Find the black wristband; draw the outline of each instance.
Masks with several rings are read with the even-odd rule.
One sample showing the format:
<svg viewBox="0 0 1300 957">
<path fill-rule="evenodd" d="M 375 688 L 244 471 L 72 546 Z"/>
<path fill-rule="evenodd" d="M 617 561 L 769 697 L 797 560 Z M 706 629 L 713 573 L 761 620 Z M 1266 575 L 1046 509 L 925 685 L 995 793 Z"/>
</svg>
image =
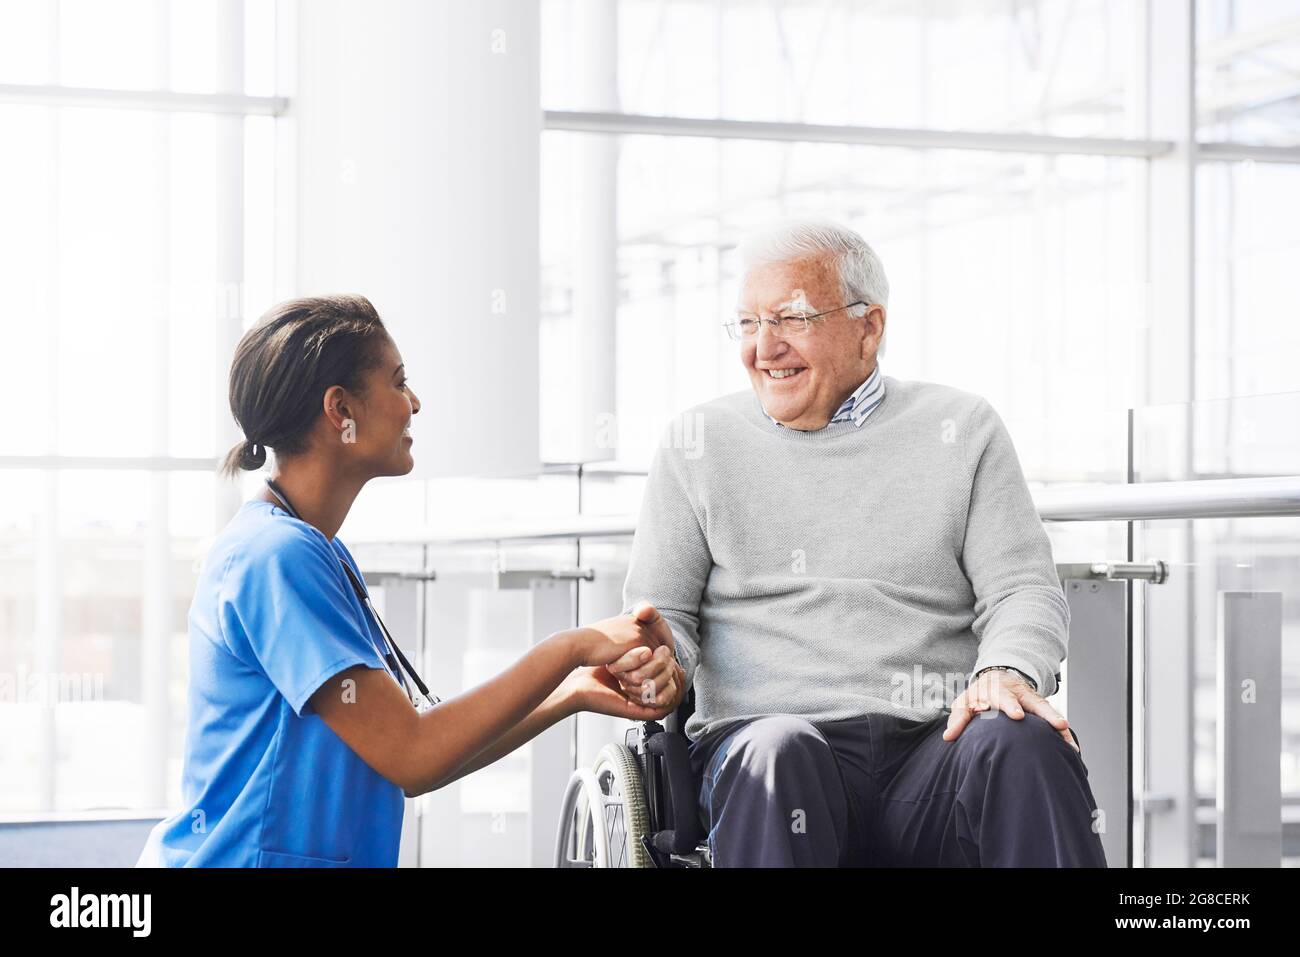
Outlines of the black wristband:
<svg viewBox="0 0 1300 957">
<path fill-rule="evenodd" d="M 1032 678 L 1019 670 L 1011 666 L 1002 666 L 989 666 L 976 673 L 974 677 L 977 678 L 985 672 L 993 670 L 1004 670 L 1009 671 L 1019 676 L 1029 684 L 1031 688 L 1037 693 L 1037 688 L 1036 681 Z"/>
</svg>

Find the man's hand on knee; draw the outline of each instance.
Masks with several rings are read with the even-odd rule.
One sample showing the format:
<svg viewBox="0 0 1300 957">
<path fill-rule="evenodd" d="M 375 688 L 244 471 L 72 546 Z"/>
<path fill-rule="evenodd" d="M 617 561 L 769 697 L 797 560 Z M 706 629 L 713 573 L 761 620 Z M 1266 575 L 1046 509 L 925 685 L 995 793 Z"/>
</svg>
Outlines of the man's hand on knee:
<svg viewBox="0 0 1300 957">
<path fill-rule="evenodd" d="M 1049 722 L 1076 751 L 1081 752 L 1068 729 L 1068 721 L 1058 712 L 1023 679 L 1011 672 L 995 670 L 984 672 L 954 700 L 943 739 L 947 741 L 956 740 L 969 721 L 978 714 L 991 717 L 1000 711 L 1017 720 L 1022 720 L 1026 711 L 1037 714 Z"/>
</svg>

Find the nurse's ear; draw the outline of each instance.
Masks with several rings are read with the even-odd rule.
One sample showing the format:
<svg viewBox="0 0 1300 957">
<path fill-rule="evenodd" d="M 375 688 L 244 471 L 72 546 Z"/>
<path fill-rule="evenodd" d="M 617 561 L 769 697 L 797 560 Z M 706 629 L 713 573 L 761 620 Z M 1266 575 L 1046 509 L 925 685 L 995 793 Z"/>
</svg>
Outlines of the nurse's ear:
<svg viewBox="0 0 1300 957">
<path fill-rule="evenodd" d="M 350 430 L 355 431 L 355 399 L 344 386 L 335 385 L 327 389 L 323 397 L 323 412 L 333 432 L 337 434 L 345 434 Z"/>
</svg>

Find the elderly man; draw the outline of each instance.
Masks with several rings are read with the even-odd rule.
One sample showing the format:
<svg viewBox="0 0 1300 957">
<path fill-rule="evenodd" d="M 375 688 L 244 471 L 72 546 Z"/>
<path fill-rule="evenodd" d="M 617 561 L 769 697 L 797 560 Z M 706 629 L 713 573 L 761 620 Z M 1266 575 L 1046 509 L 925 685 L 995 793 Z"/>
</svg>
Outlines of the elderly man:
<svg viewBox="0 0 1300 957">
<path fill-rule="evenodd" d="M 689 451 L 662 442 L 648 479 L 624 592 L 627 607 L 647 599 L 662 615 L 656 626 L 666 644 L 647 665 L 617 675 L 627 696 L 695 691 L 696 708 L 685 727 L 714 865 L 1106 866 L 1087 774 L 1073 732 L 1046 700 L 1057 688 L 1070 619 L 1050 547 L 1004 424 L 986 399 L 949 386 L 882 376 L 877 357 L 885 326 L 888 285 L 878 256 L 858 234 L 830 223 L 803 221 L 784 224 L 743 244 L 744 276 L 737 315 L 726 324 L 754 387 L 692 408 L 699 447 Z"/>
</svg>

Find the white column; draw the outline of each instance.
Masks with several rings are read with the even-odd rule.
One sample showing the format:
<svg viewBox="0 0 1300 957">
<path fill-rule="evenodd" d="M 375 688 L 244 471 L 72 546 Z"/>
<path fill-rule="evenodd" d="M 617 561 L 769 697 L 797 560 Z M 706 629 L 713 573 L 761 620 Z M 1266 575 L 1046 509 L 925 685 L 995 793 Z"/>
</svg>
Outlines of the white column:
<svg viewBox="0 0 1300 957">
<path fill-rule="evenodd" d="M 422 0 L 316 0 L 299 5 L 298 85 L 291 104 L 298 161 L 298 295 L 352 291 L 370 297 L 391 331 L 424 408 L 413 429 L 416 478 L 453 474 L 521 474 L 538 470 L 538 241 L 540 101 L 539 86 L 539 11 L 536 4 L 486 0 L 470 3 L 429 3 Z"/>
</svg>

